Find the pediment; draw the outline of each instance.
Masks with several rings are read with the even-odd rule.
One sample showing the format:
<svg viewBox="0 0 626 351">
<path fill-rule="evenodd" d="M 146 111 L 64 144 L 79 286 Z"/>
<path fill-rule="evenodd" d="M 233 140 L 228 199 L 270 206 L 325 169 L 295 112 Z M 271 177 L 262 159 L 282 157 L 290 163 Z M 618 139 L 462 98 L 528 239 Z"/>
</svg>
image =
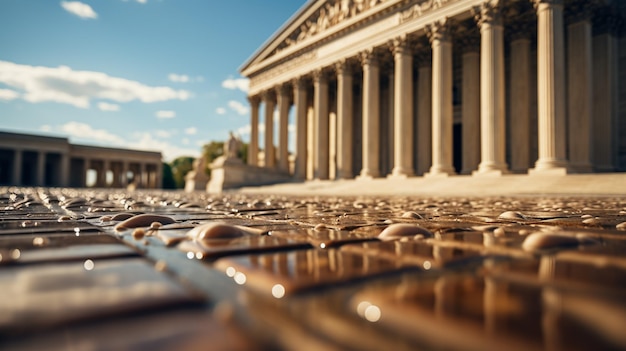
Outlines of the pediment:
<svg viewBox="0 0 626 351">
<path fill-rule="evenodd" d="M 255 66 L 270 58 L 290 49 L 307 46 L 343 24 L 353 20 L 366 12 L 374 13 L 383 4 L 395 0 L 310 0 L 299 10 L 243 64 L 240 70 L 245 76 L 251 67 Z"/>
</svg>

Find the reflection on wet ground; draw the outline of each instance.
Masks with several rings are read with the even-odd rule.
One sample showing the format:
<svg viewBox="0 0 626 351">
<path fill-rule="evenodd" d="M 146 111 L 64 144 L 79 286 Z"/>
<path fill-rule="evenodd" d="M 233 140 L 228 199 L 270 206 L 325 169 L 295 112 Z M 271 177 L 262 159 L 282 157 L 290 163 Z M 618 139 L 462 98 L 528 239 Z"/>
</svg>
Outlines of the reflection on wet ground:
<svg viewBox="0 0 626 351">
<path fill-rule="evenodd" d="M 297 197 L 167 192 L 125 192 L 64 189 L 0 188 L 0 347 L 14 349 L 73 348 L 176 349 L 193 349 L 208 346 L 218 349 L 342 349 L 365 350 L 395 349 L 494 350 L 626 350 L 626 199 L 603 197 L 525 197 L 461 198 L 413 197 Z"/>
</svg>

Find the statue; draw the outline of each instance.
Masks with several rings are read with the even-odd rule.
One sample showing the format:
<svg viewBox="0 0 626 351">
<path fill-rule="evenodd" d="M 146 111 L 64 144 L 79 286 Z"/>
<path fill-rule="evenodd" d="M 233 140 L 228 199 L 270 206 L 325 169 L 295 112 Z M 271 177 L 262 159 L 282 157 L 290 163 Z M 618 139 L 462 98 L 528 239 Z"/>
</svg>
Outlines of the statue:
<svg viewBox="0 0 626 351">
<path fill-rule="evenodd" d="M 193 161 L 193 166 L 192 170 L 188 172 L 185 176 L 185 192 L 192 192 L 196 190 L 204 190 L 209 180 L 209 178 L 205 172 L 207 166 L 205 157 L 202 155 Z"/>
<path fill-rule="evenodd" d="M 240 148 L 241 142 L 234 135 L 231 130 L 231 132 L 229 132 L 229 138 L 224 145 L 224 155 L 227 159 L 230 158 L 237 158 L 237 155 Z"/>
</svg>

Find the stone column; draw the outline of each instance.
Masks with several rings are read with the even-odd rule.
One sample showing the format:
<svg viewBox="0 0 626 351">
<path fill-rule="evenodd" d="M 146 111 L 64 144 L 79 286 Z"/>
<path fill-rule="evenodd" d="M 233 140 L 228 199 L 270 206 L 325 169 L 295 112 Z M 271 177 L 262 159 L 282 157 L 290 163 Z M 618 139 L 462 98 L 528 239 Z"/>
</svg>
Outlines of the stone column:
<svg viewBox="0 0 626 351">
<path fill-rule="evenodd" d="M 338 141 L 337 159 L 338 179 L 348 179 L 353 177 L 353 160 L 352 156 L 353 150 L 353 82 L 352 69 L 345 60 L 334 65 L 337 73 L 337 129 Z"/>
<path fill-rule="evenodd" d="M 23 154 L 23 150 L 19 149 L 15 149 L 14 154 L 13 165 L 12 184 L 18 186 L 22 184 L 22 178 Z"/>
<path fill-rule="evenodd" d="M 265 168 L 275 168 L 275 156 L 273 134 L 274 128 L 274 124 L 273 120 L 275 108 L 274 94 L 269 91 L 264 94 L 265 112 L 265 126 L 264 143 L 265 147 L 264 154 L 265 155 L 264 164 Z"/>
<path fill-rule="evenodd" d="M 593 103 L 592 96 L 592 71 L 593 67 L 592 58 L 592 43 L 591 8 L 588 2 L 578 2 L 569 6 L 568 8 L 568 55 L 568 145 L 570 168 L 573 172 L 582 173 L 592 172 L 591 161 L 591 143 L 592 127 L 591 120 Z"/>
<path fill-rule="evenodd" d="M 315 150 L 316 150 L 314 166 L 314 179 L 328 179 L 329 175 L 329 115 L 328 92 L 328 80 L 324 71 L 318 70 L 313 73 L 314 94 L 315 132 Z"/>
<path fill-rule="evenodd" d="M 468 34 L 462 41 L 463 50 L 462 59 L 462 140 L 463 145 L 462 150 L 462 174 L 470 174 L 477 169 L 480 161 L 480 89 L 477 88 L 480 86 L 480 47 L 478 35 Z"/>
<path fill-rule="evenodd" d="M 369 179 L 380 176 L 380 168 L 379 164 L 380 158 L 379 132 L 380 122 L 380 79 L 379 62 L 373 50 L 369 50 L 361 53 L 360 57 L 363 68 L 363 106 L 362 117 L 363 121 L 362 126 L 363 144 L 362 169 L 358 178 L 361 179 Z"/>
<path fill-rule="evenodd" d="M 91 164 L 91 160 L 87 158 L 85 158 L 83 164 L 83 169 L 82 173 L 81 178 L 82 187 L 87 187 L 87 172 L 89 171 Z"/>
<path fill-rule="evenodd" d="M 121 187 L 126 187 L 128 184 L 128 172 L 129 168 L 128 161 L 124 160 L 123 162 L 122 160 L 122 168 L 121 183 Z"/>
<path fill-rule="evenodd" d="M 617 138 L 614 133 L 618 130 L 616 123 L 618 98 L 617 93 L 618 88 L 617 84 L 618 76 L 617 58 L 619 49 L 618 40 L 612 33 L 618 23 L 619 18 L 611 12 L 615 9 L 608 7 L 604 7 L 598 11 L 594 21 L 594 35 L 592 40 L 593 82 L 593 120 L 591 128 L 593 132 L 593 152 L 592 156 L 594 170 L 601 172 L 610 172 L 615 170 L 614 156 Z"/>
<path fill-rule="evenodd" d="M 107 179 L 107 175 L 110 168 L 111 168 L 111 164 L 110 160 L 106 159 L 104 160 L 103 161 L 103 167 L 101 171 L 102 175 L 102 182 L 101 186 L 104 187 L 108 187 Z M 147 183 L 148 183 L 146 176 L 142 179 L 142 183 L 146 184 Z M 142 176 L 143 176 L 145 169 L 145 167 L 142 171 Z"/>
<path fill-rule="evenodd" d="M 294 101 L 296 116 L 295 115 L 296 123 L 296 159 L 294 175 L 295 179 L 300 180 L 304 180 L 306 177 L 307 151 L 307 94 L 303 78 L 298 78 L 293 80 L 294 96 Z"/>
<path fill-rule="evenodd" d="M 407 42 L 407 38 L 403 36 L 393 40 L 392 47 L 394 58 L 395 69 L 394 82 L 394 167 L 392 171 L 392 176 L 397 177 L 413 176 L 413 108 L 412 102 L 413 94 L 413 61 L 412 54 Z"/>
<path fill-rule="evenodd" d="M 521 24 L 514 24 L 512 30 L 510 64 L 511 73 L 510 84 L 510 122 L 511 170 L 514 172 L 527 172 L 530 165 L 530 120 L 531 116 L 530 105 L 530 89 L 531 85 L 530 80 L 530 40 L 528 36 L 529 29 L 527 25 Z"/>
<path fill-rule="evenodd" d="M 418 176 L 427 173 L 431 165 L 432 151 L 432 139 L 431 135 L 432 129 L 432 72 L 430 48 L 428 52 L 421 54 L 419 63 L 416 102 L 417 100 L 417 140 L 416 144 L 418 157 L 416 166 Z"/>
<path fill-rule="evenodd" d="M 140 188 L 146 188 L 148 187 L 147 180 L 148 180 L 147 173 L 146 164 L 142 162 L 140 165 L 139 178 L 138 176 L 139 181 L 137 185 Z"/>
<path fill-rule="evenodd" d="M 480 84 L 481 98 L 481 134 L 481 162 L 475 175 L 501 175 L 508 172 L 505 153 L 506 149 L 505 139 L 506 135 L 505 120 L 505 92 L 504 69 L 504 30 L 501 15 L 501 8 L 497 0 L 487 0 L 475 11 L 477 23 L 480 28 L 481 38 L 481 80 Z"/>
<path fill-rule="evenodd" d="M 534 169 L 530 170 L 528 174 L 552 174 L 563 175 L 567 173 L 566 147 L 565 92 L 565 72 L 563 14 L 563 0 L 532 0 L 536 8 L 538 19 L 538 36 L 537 40 L 538 70 L 538 136 L 539 156 Z"/>
<path fill-rule="evenodd" d="M 248 150 L 248 165 L 258 166 L 259 140 L 258 123 L 259 125 L 259 107 L 260 101 L 259 97 L 255 96 L 249 96 L 248 99 L 251 106 L 251 123 L 250 142 Z"/>
<path fill-rule="evenodd" d="M 287 86 L 282 86 L 277 89 L 279 110 L 279 145 L 278 143 L 279 151 L 279 170 L 282 172 L 289 173 L 288 130 L 288 124 L 290 101 L 289 91 Z"/>
<path fill-rule="evenodd" d="M 59 155 L 61 156 L 60 165 L 60 176 L 59 183 L 58 185 L 62 187 L 67 187 L 70 183 L 69 177 L 70 171 L 70 160 L 69 153 L 67 152 L 63 152 Z"/>
<path fill-rule="evenodd" d="M 36 181 L 36 185 L 39 186 L 45 186 L 45 174 L 46 156 L 46 152 L 42 151 L 39 151 L 37 155 L 37 160 Z"/>
<path fill-rule="evenodd" d="M 156 175 L 155 179 L 156 185 L 155 183 L 155 188 L 160 189 L 163 187 L 163 176 L 162 178 L 163 172 L 163 165 L 162 161 L 156 164 Z"/>
<path fill-rule="evenodd" d="M 432 46 L 432 164 L 429 172 L 425 176 L 446 176 L 454 174 L 452 149 L 453 137 L 453 128 L 452 73 L 453 75 L 451 33 L 449 20 L 444 19 L 427 26 L 427 32 Z"/>
</svg>

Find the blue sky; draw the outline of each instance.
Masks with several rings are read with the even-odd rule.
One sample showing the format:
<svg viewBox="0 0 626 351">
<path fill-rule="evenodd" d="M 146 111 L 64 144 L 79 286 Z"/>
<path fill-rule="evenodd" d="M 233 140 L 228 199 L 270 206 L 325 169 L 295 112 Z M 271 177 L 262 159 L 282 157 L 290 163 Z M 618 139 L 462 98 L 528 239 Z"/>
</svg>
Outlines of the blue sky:
<svg viewBox="0 0 626 351">
<path fill-rule="evenodd" d="M 0 5 L 0 130 L 68 137 L 72 143 L 163 151 L 166 162 L 180 155 L 198 155 L 202 145 L 211 140 L 225 140 L 232 129 L 246 142 L 249 137 L 249 107 L 246 97 L 247 82 L 238 74 L 238 68 L 305 2 L 294 0 L 94 0 L 70 1 L 43 0 L 1 0 Z"/>
</svg>

